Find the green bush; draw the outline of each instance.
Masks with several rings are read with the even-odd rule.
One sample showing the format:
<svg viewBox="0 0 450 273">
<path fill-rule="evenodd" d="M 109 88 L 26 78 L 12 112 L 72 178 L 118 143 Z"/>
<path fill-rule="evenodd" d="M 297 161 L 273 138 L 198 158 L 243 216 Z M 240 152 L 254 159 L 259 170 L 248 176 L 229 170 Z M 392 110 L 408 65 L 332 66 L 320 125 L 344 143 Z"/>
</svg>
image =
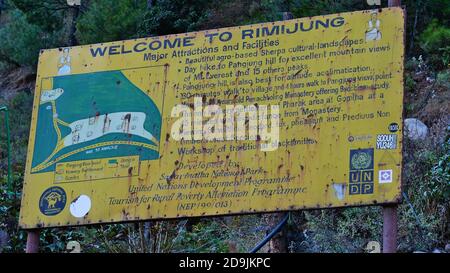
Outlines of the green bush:
<svg viewBox="0 0 450 273">
<path fill-rule="evenodd" d="M 444 71 L 438 72 L 436 79 L 438 84 L 447 88 L 450 89 L 450 69 Z"/>
<path fill-rule="evenodd" d="M 382 221 L 382 213 L 380 207 L 361 207 L 359 208 L 353 208 L 326 210 L 321 210 L 319 214 L 312 212 L 306 212 L 307 226 L 307 230 L 310 234 L 307 240 L 308 245 L 307 252 L 323 252 L 327 253 L 348 252 L 352 253 L 359 252 L 363 252 L 369 241 L 381 241 Z"/>
<path fill-rule="evenodd" d="M 406 75 L 405 80 L 405 91 L 408 92 L 413 92 L 415 88 L 416 83 L 411 76 L 411 75 L 407 74 L 409 75 Z"/>
<path fill-rule="evenodd" d="M 433 165 L 432 169 L 426 174 L 426 178 L 429 184 L 428 187 L 428 191 L 424 189 L 423 194 L 428 197 L 437 203 L 448 204 L 450 203 L 450 142 L 446 142 L 444 150 L 444 154 L 438 158 L 437 162 Z"/>
<path fill-rule="evenodd" d="M 79 16 L 76 27 L 77 29 L 76 36 L 80 44 L 84 44 L 106 42 L 134 38 L 138 37 L 139 26 L 143 18 L 146 11 L 146 1 L 142 0 L 126 0 L 120 1 L 98 0 L 96 1 L 92 1 L 87 10 Z"/>
<path fill-rule="evenodd" d="M 40 1 L 32 0 L 10 0 L 11 4 L 22 12 L 23 12 L 26 18 L 27 22 L 40 28 L 45 32 L 51 33 L 60 29 L 63 24 L 64 20 L 64 13 L 68 7 L 67 2 L 59 0 L 38 0 Z"/>
<path fill-rule="evenodd" d="M 1 249 L 0 247 L 0 252 L 23 252 L 26 240 L 25 232 L 18 230 L 18 225 L 20 202 L 22 189 L 23 173 L 21 172 L 14 172 L 12 176 L 12 187 L 11 189 L 7 183 L 7 178 L 6 174 L 0 176 L 0 230 L 2 230 L 8 234 L 8 243 Z"/>
<path fill-rule="evenodd" d="M 450 28 L 446 26 L 439 23 L 438 20 L 433 20 L 426 28 L 420 36 L 420 46 L 428 56 L 429 61 L 432 66 L 436 69 L 441 69 L 447 67 L 450 63 Z"/>
<path fill-rule="evenodd" d="M 146 12 L 144 19 L 140 27 L 139 36 L 148 36 L 172 34 L 186 32 L 195 31 L 201 29 L 202 24 L 205 23 L 210 14 L 209 9 L 213 1 L 207 0 L 192 1 L 184 0 L 161 0 Z"/>
<path fill-rule="evenodd" d="M 344 12 L 367 9 L 367 5 L 365 5 L 365 1 L 351 0 L 343 0 L 339 1 L 329 0 L 324 0 L 320 1 L 314 0 L 293 0 L 287 1 L 289 4 L 289 10 L 293 13 L 295 17 L 302 17 L 322 15 L 335 13 Z"/>
<path fill-rule="evenodd" d="M 407 151 L 404 160 L 405 164 L 404 169 L 404 191 L 407 197 L 400 209 L 399 249 L 402 251 L 413 251 L 417 250 L 426 251 L 432 251 L 434 248 L 442 246 L 442 242 L 449 239 L 450 235 L 448 230 L 450 211 L 450 169 L 449 165 L 450 153 L 450 144 L 447 131 L 447 142 L 438 145 L 434 144 L 429 140 L 419 143 L 414 142 L 406 139 L 405 143 Z"/>
<path fill-rule="evenodd" d="M 226 243 L 227 234 L 224 229 L 219 226 L 219 222 L 215 221 L 201 221 L 201 222 L 193 226 L 191 232 L 189 232 L 185 229 L 180 229 L 180 234 L 173 241 L 176 251 L 193 253 L 200 252 L 228 252 L 228 247 Z"/>
<path fill-rule="evenodd" d="M 36 25 L 28 23 L 24 14 L 16 9 L 9 12 L 8 21 L 5 25 L 0 27 L 0 62 L 12 64 L 19 66 L 36 66 L 40 49 L 54 47 L 58 42 L 59 37 L 61 37 L 58 32 L 48 33 L 44 31 Z"/>
<path fill-rule="evenodd" d="M 23 91 L 15 95 L 13 99 L 7 103 L 6 103 L 0 99 L 0 105 L 7 104 L 9 111 L 10 131 L 11 131 L 12 159 L 14 170 L 19 171 L 24 171 L 28 143 L 29 129 L 31 118 L 31 112 L 33 101 L 33 94 Z M 6 139 L 6 130 L 4 130 L 5 122 L 3 112 L 0 115 L 0 147 L 1 151 L 6 151 L 7 146 Z M 6 153 L 5 157 L 0 160 L 0 166 L 6 166 Z"/>
</svg>

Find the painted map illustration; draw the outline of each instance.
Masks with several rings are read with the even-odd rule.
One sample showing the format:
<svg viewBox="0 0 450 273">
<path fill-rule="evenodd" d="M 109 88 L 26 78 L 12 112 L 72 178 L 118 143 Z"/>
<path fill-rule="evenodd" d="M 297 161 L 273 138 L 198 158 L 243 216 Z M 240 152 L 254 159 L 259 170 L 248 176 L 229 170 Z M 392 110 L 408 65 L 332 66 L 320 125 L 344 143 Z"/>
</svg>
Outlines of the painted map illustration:
<svg viewBox="0 0 450 273">
<path fill-rule="evenodd" d="M 154 101 L 142 90 L 135 85 L 120 71 L 109 71 L 85 74 L 58 76 L 50 79 L 52 88 L 42 88 L 39 105 L 35 141 L 35 148 L 32 161 L 32 173 L 54 171 L 56 163 L 103 158 L 108 158 L 124 156 L 139 156 L 141 160 L 150 160 L 159 158 L 158 151 L 161 127 L 161 113 Z"/>
</svg>

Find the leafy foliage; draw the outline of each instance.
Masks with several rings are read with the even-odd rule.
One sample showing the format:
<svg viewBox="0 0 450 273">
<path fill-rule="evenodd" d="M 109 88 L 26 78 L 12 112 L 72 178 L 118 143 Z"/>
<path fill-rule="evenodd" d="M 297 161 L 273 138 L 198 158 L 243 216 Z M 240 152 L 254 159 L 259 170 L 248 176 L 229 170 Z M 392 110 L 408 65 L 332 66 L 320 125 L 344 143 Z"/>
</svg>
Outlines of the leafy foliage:
<svg viewBox="0 0 450 273">
<path fill-rule="evenodd" d="M 380 242 L 381 238 L 382 223 L 381 214 L 381 208 L 377 207 L 364 207 L 362 208 L 355 208 L 331 210 L 323 210 L 319 212 L 306 212 L 306 218 L 308 222 L 306 230 L 309 234 L 307 241 L 308 247 L 307 251 L 332 253 L 339 252 L 364 252 L 366 246 L 369 241 L 376 241 Z"/>
<path fill-rule="evenodd" d="M 97 43 L 134 38 L 138 37 L 139 26 L 144 17 L 146 10 L 146 1 L 140 0 L 137 1 L 133 0 L 113 1 L 107 0 L 97 0 L 92 2 L 88 10 L 81 14 L 77 22 L 77 29 L 76 36 L 81 44 Z"/>
<path fill-rule="evenodd" d="M 204 0 L 195 1 L 181 0 L 160 0 L 146 12 L 144 19 L 140 27 L 139 35 L 145 36 L 162 35 L 200 30 L 202 25 L 210 15 L 209 10 L 212 1 Z"/>
<path fill-rule="evenodd" d="M 58 37 L 60 33 L 56 32 L 48 33 L 36 25 L 30 24 L 26 19 L 25 14 L 18 10 L 9 11 L 9 22 L 0 28 L 0 54 L 0 62 L 4 62 L 14 64 L 18 66 L 35 66 L 37 63 L 37 57 L 39 54 L 40 49 L 52 47 L 58 44 Z"/>
<path fill-rule="evenodd" d="M 450 152 L 449 131 L 445 127 L 444 132 L 446 139 L 442 144 L 434 143 L 432 138 L 420 143 L 412 141 L 406 141 L 405 145 L 408 151 L 405 155 L 404 179 L 407 183 L 404 190 L 406 197 L 405 203 L 402 206 L 400 222 L 404 228 L 400 231 L 401 250 L 410 251 L 416 250 L 429 251 L 439 246 L 439 243 L 449 237 L 449 227 L 450 203 L 449 192 L 450 188 L 449 179 L 449 158 Z"/>
<path fill-rule="evenodd" d="M 67 2 L 64 0 L 10 0 L 19 10 L 23 12 L 27 20 L 30 24 L 35 25 L 42 29 L 43 31 L 51 33 L 60 29 L 63 23 L 64 10 L 68 9 Z"/>
<path fill-rule="evenodd" d="M 435 69 L 441 69 L 447 67 L 450 63 L 450 28 L 439 24 L 437 20 L 433 20 L 427 27 L 421 35 L 420 38 L 420 45 L 424 52 L 429 55 L 428 57 L 431 63 Z"/>
<path fill-rule="evenodd" d="M 32 108 L 33 100 L 33 94 L 24 90 L 17 95 L 10 101 L 6 103 L 10 112 L 9 113 L 10 128 L 11 132 L 12 158 L 13 169 L 18 172 L 23 172 L 26 157 L 29 129 L 31 118 L 31 111 L 28 110 Z M 6 129 L 4 131 L 5 121 L 3 112 L 0 112 L 0 145 L 1 153 L 0 162 L 1 170 L 0 174 L 3 174 L 3 171 L 6 170 L 6 160 L 7 156 L 5 151 L 7 150 L 6 135 Z M 0 105 L 5 105 L 4 101 L 0 99 Z"/>
<path fill-rule="evenodd" d="M 370 7 L 365 4 L 365 1 L 345 0 L 341 1 L 327 0 L 323 1 L 317 0 L 309 0 L 305 1 L 301 0 L 291 0 L 293 1 L 288 1 L 289 3 L 290 10 L 294 13 L 295 17 L 315 16 L 319 15 L 351 11 L 358 10 L 368 9 Z"/>
<path fill-rule="evenodd" d="M 437 73 L 437 77 L 436 79 L 438 84 L 439 84 L 445 87 L 450 89 L 450 69 L 448 69 Z"/>
</svg>

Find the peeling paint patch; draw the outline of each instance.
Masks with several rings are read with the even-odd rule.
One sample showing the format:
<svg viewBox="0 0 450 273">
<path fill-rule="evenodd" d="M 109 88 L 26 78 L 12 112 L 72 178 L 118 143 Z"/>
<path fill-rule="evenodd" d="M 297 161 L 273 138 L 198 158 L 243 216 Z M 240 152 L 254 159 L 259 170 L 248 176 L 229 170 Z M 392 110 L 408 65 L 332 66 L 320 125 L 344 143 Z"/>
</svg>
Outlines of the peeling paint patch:
<svg viewBox="0 0 450 273">
<path fill-rule="evenodd" d="M 77 218 L 81 218 L 83 217 L 90 211 L 91 207 L 91 202 L 90 198 L 86 195 L 81 195 L 73 201 L 72 202 L 70 206 L 70 212 L 73 216 Z"/>
<path fill-rule="evenodd" d="M 333 183 L 333 188 L 336 196 L 339 200 L 343 200 L 345 197 L 346 188 L 346 184 L 344 183 Z"/>
</svg>

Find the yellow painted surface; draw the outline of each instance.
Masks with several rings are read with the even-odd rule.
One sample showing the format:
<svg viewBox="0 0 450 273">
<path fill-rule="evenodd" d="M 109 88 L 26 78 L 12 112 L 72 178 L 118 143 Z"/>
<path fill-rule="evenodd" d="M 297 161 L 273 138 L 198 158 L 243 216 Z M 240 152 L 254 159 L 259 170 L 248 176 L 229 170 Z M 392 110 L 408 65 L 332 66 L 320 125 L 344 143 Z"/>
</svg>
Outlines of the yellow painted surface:
<svg viewBox="0 0 450 273">
<path fill-rule="evenodd" d="M 364 11 L 158 37 L 57 49 L 43 50 L 40 54 L 20 219 L 21 228 L 45 227 L 197 216 L 205 216 L 287 210 L 396 203 L 400 200 L 403 92 L 404 11 L 400 8 L 388 8 L 378 12 Z M 182 118 L 170 115 L 176 105 L 184 104 L 194 113 L 199 101 L 201 110 L 210 105 L 217 105 L 222 112 L 228 106 L 255 106 L 258 111 L 264 106 L 279 106 L 279 137 L 274 149 L 263 149 L 267 143 L 259 130 L 256 139 L 219 139 L 175 140 L 172 129 Z M 193 131 L 210 121 L 203 111 L 203 119 L 196 123 L 193 115 Z"/>
</svg>

